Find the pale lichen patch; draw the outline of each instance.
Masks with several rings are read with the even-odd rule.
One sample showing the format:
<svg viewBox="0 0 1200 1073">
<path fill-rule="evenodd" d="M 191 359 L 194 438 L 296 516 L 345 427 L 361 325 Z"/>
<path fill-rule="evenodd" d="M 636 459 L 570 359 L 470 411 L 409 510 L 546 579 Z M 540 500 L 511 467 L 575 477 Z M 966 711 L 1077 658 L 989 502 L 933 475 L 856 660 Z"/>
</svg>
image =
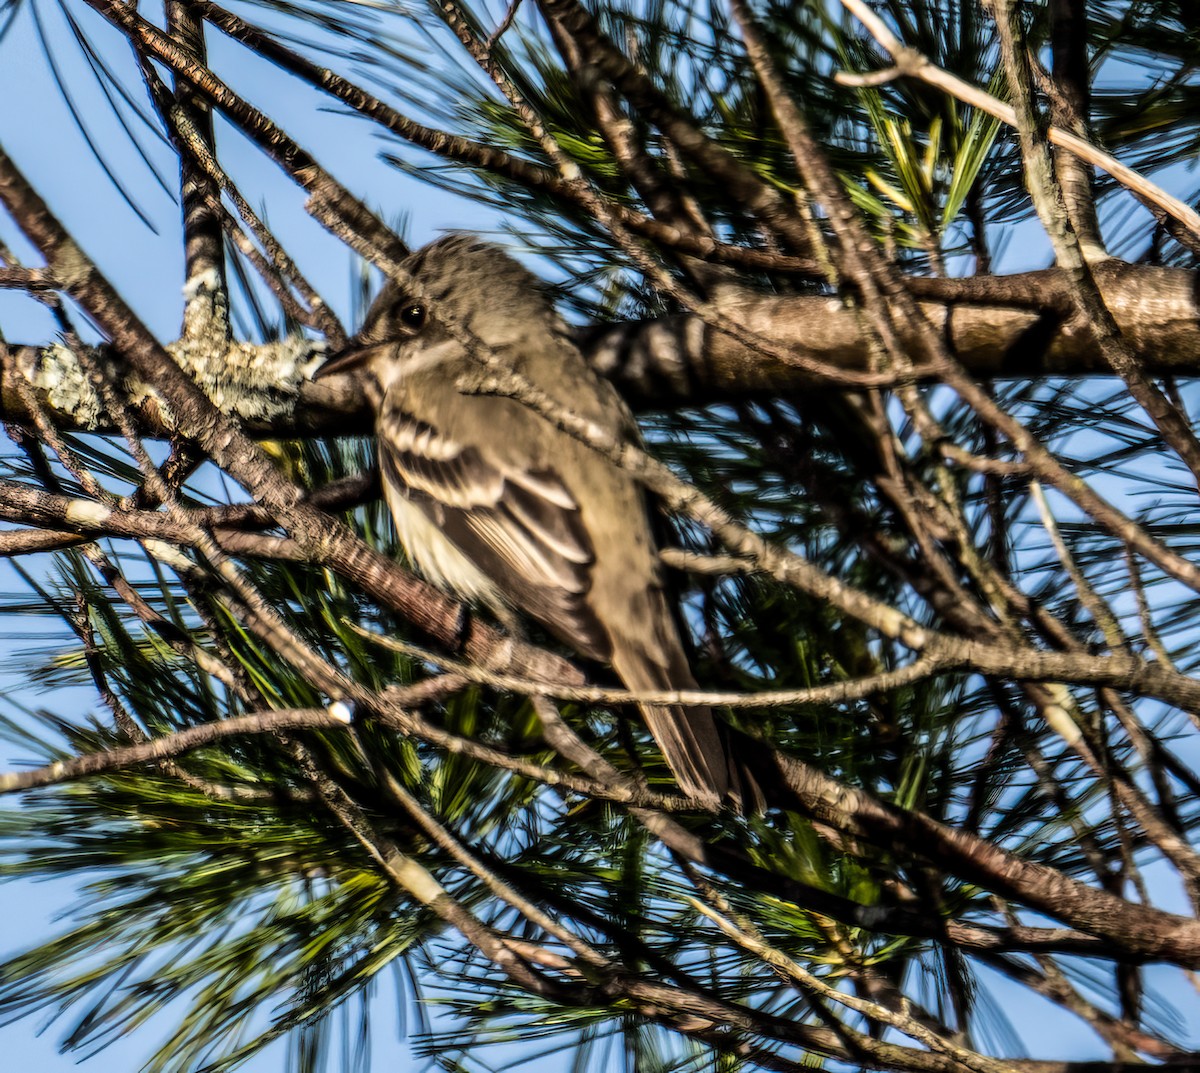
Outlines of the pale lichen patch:
<svg viewBox="0 0 1200 1073">
<path fill-rule="evenodd" d="M 194 568 L 194 564 L 176 546 L 161 540 L 152 538 L 143 541 L 143 546 L 154 558 L 175 570 L 185 574 Z"/>
<path fill-rule="evenodd" d="M 99 527 L 104 525 L 112 514 L 111 509 L 96 501 L 85 499 L 73 499 L 67 505 L 65 511 L 65 519 L 69 524 L 84 527 Z"/>
<path fill-rule="evenodd" d="M 221 278 L 215 269 L 210 268 L 196 274 L 185 283 L 183 290 L 185 301 L 183 324 L 183 338 L 209 354 L 219 357 L 231 335 L 229 317 L 228 297 L 221 285 Z"/>
<path fill-rule="evenodd" d="M 261 345 L 227 341 L 223 336 L 215 346 L 211 333 L 187 336 L 165 347 L 174 360 L 224 412 L 240 419 L 265 424 L 292 416 L 301 388 L 325 358 L 325 344 L 297 335 Z M 102 430 L 112 426 L 85 366 L 68 346 L 58 343 L 40 348 L 21 348 L 16 353 L 17 369 L 52 412 L 67 416 L 74 427 L 85 430 Z M 143 380 L 124 379 L 121 391 L 128 409 L 158 415 L 169 428 L 175 421 L 167 400 Z M 106 361 L 106 349 L 89 346 L 86 356 L 88 363 Z"/>
<path fill-rule="evenodd" d="M 324 347 L 302 336 L 294 335 L 278 341 L 262 344 L 234 342 L 217 351 L 212 347 L 186 338 L 167 347 L 168 351 L 222 411 L 242 419 L 265 423 L 292 414 L 302 384 L 308 380 L 323 358 Z"/>
<path fill-rule="evenodd" d="M 100 427 L 103 412 L 100 400 L 76 355 L 65 344 L 57 343 L 41 348 L 24 350 L 18 362 L 18 369 L 34 389 L 44 394 L 51 409 L 69 414 L 80 427 L 87 429 Z"/>
<path fill-rule="evenodd" d="M 215 267 L 210 267 L 194 276 L 185 283 L 182 289 L 182 294 L 185 302 L 192 302 L 204 290 L 216 293 L 220 286 L 220 276 Z"/>
</svg>

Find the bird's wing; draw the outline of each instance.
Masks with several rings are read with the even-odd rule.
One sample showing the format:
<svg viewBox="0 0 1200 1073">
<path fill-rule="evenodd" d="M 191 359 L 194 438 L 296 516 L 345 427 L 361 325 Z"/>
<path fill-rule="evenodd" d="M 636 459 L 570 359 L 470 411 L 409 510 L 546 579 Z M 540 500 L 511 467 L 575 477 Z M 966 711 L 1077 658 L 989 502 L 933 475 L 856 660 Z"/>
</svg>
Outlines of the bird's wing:
<svg viewBox="0 0 1200 1073">
<path fill-rule="evenodd" d="M 588 606 L 586 595 L 591 586 L 594 551 L 576 501 L 552 466 L 526 470 L 498 460 L 393 406 L 380 415 L 379 450 L 381 473 L 496 585 L 512 605 L 534 616 L 549 629 L 588 656 L 602 661 L 609 658 L 611 646 L 607 632 Z"/>
</svg>

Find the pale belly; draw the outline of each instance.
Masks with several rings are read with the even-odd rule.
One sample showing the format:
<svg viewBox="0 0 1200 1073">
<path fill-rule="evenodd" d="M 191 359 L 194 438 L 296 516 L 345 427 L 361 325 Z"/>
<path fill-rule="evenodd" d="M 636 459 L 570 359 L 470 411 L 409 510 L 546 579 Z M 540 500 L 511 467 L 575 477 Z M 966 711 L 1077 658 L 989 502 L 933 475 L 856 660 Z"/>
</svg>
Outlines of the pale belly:
<svg viewBox="0 0 1200 1073">
<path fill-rule="evenodd" d="M 404 492 L 385 487 L 385 495 L 399 538 L 413 565 L 427 580 L 441 588 L 473 602 L 484 604 L 501 613 L 508 610 L 507 602 L 490 578 L 446 537 L 420 507 L 410 501 Z"/>
</svg>

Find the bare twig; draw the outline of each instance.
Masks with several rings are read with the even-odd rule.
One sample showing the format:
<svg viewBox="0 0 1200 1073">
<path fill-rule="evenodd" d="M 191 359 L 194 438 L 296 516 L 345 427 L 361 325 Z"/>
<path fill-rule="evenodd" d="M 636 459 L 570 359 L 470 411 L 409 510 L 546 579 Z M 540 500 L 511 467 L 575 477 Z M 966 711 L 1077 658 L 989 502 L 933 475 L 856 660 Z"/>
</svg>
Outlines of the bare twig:
<svg viewBox="0 0 1200 1073">
<path fill-rule="evenodd" d="M 285 709 L 251 714 L 200 725 L 136 744 L 58 761 L 33 770 L 0 774 L 0 794 L 59 784 L 90 776 L 109 773 L 146 763 L 153 763 L 175 757 L 233 736 L 269 734 L 284 729 L 345 730 L 345 718 L 327 709 Z"/>
<path fill-rule="evenodd" d="M 872 76 L 878 83 L 902 75 L 917 78 L 941 89 L 958 99 L 1000 120 L 1015 129 L 1018 125 L 1015 111 L 991 95 L 939 68 L 920 53 L 904 44 L 863 0 L 841 0 L 842 4 L 857 17 L 897 65 L 892 69 Z M 1200 214 L 1120 162 L 1071 132 L 1052 126 L 1046 131 L 1050 141 L 1071 151 L 1081 159 L 1102 169 L 1123 185 L 1178 220 L 1194 234 L 1200 235 Z M 857 75 L 839 75 L 837 80 L 845 84 L 856 84 Z"/>
</svg>

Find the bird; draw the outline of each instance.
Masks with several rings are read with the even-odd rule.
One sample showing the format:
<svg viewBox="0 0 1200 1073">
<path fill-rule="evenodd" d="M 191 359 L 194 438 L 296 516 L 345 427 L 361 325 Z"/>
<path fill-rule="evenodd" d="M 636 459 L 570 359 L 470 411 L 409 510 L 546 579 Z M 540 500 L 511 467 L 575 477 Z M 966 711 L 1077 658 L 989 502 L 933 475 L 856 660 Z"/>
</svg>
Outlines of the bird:
<svg viewBox="0 0 1200 1073">
<path fill-rule="evenodd" d="M 589 367 L 542 282 L 500 246 L 468 234 L 451 234 L 408 256 L 380 291 L 354 341 L 317 370 L 320 377 L 362 369 L 375 412 L 378 461 L 384 495 L 401 542 L 413 566 L 433 584 L 494 612 L 503 624 L 527 615 L 580 656 L 610 666 L 629 691 L 697 690 L 664 580 L 645 489 L 630 473 L 517 398 L 480 391 L 483 351 L 498 368 L 515 373 L 554 404 L 625 442 L 640 443 L 636 420 L 614 387 Z M 739 811 L 757 791 L 752 777 L 730 756 L 729 735 L 708 706 L 641 703 L 638 709 L 681 789 L 709 810 L 727 804 Z"/>
</svg>

